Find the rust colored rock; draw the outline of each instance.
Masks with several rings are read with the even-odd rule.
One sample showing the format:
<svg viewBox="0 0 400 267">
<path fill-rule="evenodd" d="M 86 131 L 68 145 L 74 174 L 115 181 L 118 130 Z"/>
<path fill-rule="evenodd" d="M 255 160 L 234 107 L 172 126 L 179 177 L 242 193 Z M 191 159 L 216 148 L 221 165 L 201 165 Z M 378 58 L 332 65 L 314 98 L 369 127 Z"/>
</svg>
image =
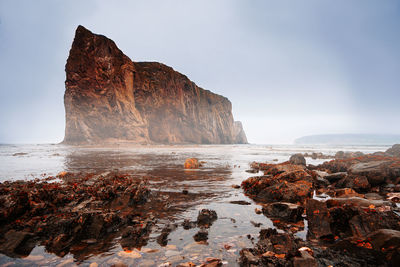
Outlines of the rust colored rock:
<svg viewBox="0 0 400 267">
<path fill-rule="evenodd" d="M 343 189 L 339 189 L 335 190 L 334 195 L 336 197 L 344 198 L 353 197 L 363 197 L 363 195 L 359 194 L 351 188 L 341 188 Z"/>
<path fill-rule="evenodd" d="M 344 188 L 351 188 L 360 193 L 368 192 L 371 187 L 366 177 L 361 175 L 348 175 L 337 183 L 335 187 Z"/>
<path fill-rule="evenodd" d="M 184 168 L 187 169 L 198 169 L 200 167 L 200 163 L 199 163 L 198 159 L 194 158 L 190 158 L 186 159 L 186 160 L 184 164 Z"/>
<path fill-rule="evenodd" d="M 296 165 L 285 162 L 280 164 L 257 164 L 260 168 L 264 170 L 264 176 L 255 177 L 251 177 L 242 182 L 242 186 L 246 194 L 260 201 L 266 202 L 281 201 L 295 203 L 299 202 L 304 203 L 307 198 L 311 197 L 313 189 L 313 181 L 312 172 L 305 169 L 305 166 L 301 165 Z"/>
<path fill-rule="evenodd" d="M 389 201 L 375 200 L 369 200 L 357 197 L 352 197 L 348 198 L 336 198 L 330 199 L 325 202 L 329 211 L 331 218 L 331 228 L 334 233 L 343 237 L 351 236 L 360 237 L 362 238 L 374 231 L 381 229 L 389 229 L 400 230 L 400 226 L 398 216 L 393 211 L 392 205 Z"/>
<path fill-rule="evenodd" d="M 320 238 L 333 236 L 332 235 L 330 224 L 331 220 L 330 215 L 326 203 L 313 199 L 307 200 L 306 211 L 309 229 L 308 234 L 308 238 Z"/>
<path fill-rule="evenodd" d="M 66 66 L 66 88 L 64 99 L 66 114 L 66 123 L 64 143 L 72 144 L 109 143 L 124 141 L 139 143 L 184 143 L 215 144 L 248 143 L 240 122 L 234 122 L 231 102 L 226 98 L 203 89 L 199 87 L 182 74 L 163 64 L 154 62 L 133 62 L 119 49 L 113 41 L 101 35 L 94 34 L 82 26 L 78 26 Z"/>
</svg>

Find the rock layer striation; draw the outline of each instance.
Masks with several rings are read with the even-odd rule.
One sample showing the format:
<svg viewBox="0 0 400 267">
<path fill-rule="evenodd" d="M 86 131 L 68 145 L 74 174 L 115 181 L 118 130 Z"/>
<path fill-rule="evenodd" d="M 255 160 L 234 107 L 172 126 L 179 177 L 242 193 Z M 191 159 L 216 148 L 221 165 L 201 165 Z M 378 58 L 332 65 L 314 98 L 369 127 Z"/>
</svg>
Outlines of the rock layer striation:
<svg viewBox="0 0 400 267">
<path fill-rule="evenodd" d="M 133 62 L 119 49 L 113 41 L 104 36 L 94 34 L 82 26 L 78 26 L 66 66 L 66 88 L 64 99 L 66 114 L 66 125 L 64 143 L 75 144 L 93 144 L 124 141 L 139 143 L 156 143 L 177 144 L 181 143 L 216 144 L 248 143 L 240 122 L 234 122 L 231 102 L 226 98 L 199 87 L 184 75 L 163 64 L 155 62 Z"/>
</svg>

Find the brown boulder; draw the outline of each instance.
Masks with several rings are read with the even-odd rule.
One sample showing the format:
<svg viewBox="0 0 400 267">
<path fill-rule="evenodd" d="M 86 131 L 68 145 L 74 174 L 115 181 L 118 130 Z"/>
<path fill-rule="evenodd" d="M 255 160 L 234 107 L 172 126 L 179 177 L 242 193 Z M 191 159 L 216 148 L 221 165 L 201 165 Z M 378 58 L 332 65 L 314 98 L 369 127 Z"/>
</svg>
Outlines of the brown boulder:
<svg viewBox="0 0 400 267">
<path fill-rule="evenodd" d="M 200 166 L 200 164 L 197 158 L 189 158 L 185 160 L 184 167 L 186 169 L 198 169 Z"/>
<path fill-rule="evenodd" d="M 300 153 L 296 154 L 295 154 L 290 157 L 289 161 L 291 164 L 298 165 L 302 165 L 306 166 L 306 160 L 304 156 Z"/>
<path fill-rule="evenodd" d="M 337 182 L 336 187 L 343 188 L 351 188 L 360 193 L 368 192 L 371 187 L 368 180 L 365 176 L 357 175 L 347 175 L 346 177 L 341 180 Z"/>
</svg>

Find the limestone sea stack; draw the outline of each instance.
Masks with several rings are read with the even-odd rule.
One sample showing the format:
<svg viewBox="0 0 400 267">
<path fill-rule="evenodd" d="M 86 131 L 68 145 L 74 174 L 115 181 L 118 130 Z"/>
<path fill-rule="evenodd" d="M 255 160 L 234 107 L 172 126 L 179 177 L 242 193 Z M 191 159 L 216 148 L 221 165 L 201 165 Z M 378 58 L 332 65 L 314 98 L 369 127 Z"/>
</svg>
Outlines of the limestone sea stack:
<svg viewBox="0 0 400 267">
<path fill-rule="evenodd" d="M 232 113 L 232 103 L 226 98 L 199 87 L 184 75 L 163 64 L 155 62 L 133 62 L 119 49 L 113 41 L 104 36 L 94 34 L 82 26 L 78 26 L 66 65 L 66 89 L 64 97 L 66 116 L 66 125 L 64 143 L 71 144 L 99 144 L 125 141 L 135 143 L 150 144 L 154 143 L 175 144 L 193 143 L 198 144 L 221 144 L 248 143 L 241 122 L 235 122 Z"/>
</svg>

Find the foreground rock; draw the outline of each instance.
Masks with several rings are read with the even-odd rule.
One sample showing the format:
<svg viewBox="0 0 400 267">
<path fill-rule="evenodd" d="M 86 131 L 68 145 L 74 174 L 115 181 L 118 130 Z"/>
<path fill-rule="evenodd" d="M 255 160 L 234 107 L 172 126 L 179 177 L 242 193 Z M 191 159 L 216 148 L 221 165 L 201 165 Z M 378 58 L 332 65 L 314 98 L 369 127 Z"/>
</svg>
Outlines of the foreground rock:
<svg viewBox="0 0 400 267">
<path fill-rule="evenodd" d="M 303 165 L 295 165 L 288 162 L 278 164 L 267 164 L 259 165 L 260 169 L 264 170 L 264 176 L 252 177 L 242 182 L 242 186 L 246 194 L 259 201 L 268 202 L 272 202 L 281 201 L 295 203 L 303 203 L 311 196 L 313 189 L 313 181 L 312 172 L 308 171 Z"/>
<path fill-rule="evenodd" d="M 128 176 L 111 174 L 107 176 L 79 175 L 66 175 L 63 182 L 45 181 L 47 180 L 7 182 L 0 183 L 0 252 L 12 257 L 27 256 L 34 247 L 39 244 L 45 246 L 47 250 L 61 256 L 69 252 L 70 248 L 76 245 L 99 243 L 103 243 L 103 247 L 111 246 L 113 237 L 121 236 L 120 244 L 128 249 L 145 245 L 148 239 L 153 221 L 135 209 L 147 202 L 151 191 L 147 188 L 146 181 L 141 181 Z"/>
<path fill-rule="evenodd" d="M 80 25 L 76 32 L 66 65 L 66 88 L 64 99 L 66 114 L 66 123 L 64 143 L 73 144 L 101 143 L 121 141 L 128 141 L 138 143 L 163 143 L 174 144 L 178 143 L 219 144 L 247 143 L 246 136 L 240 122 L 235 122 L 232 113 L 232 104 L 228 99 L 199 87 L 182 74 L 163 64 L 155 62 L 132 62 L 116 45 L 113 41 L 101 35 L 94 34 Z"/>
<path fill-rule="evenodd" d="M 390 156 L 387 152 L 367 155 L 356 153 L 351 157 L 344 156 L 317 166 L 305 165 L 298 155 L 292 156 L 290 161 L 278 164 L 252 163 L 251 168 L 264 172 L 263 176 L 247 178 L 241 185 L 247 194 L 263 205 L 262 213 L 268 217 L 279 230 L 265 229 L 261 230 L 258 243 L 252 248 L 243 249 L 240 253 L 241 266 L 400 266 L 400 211 L 396 204 L 400 198 L 400 193 L 397 192 L 400 180 L 400 159 L 396 155 L 397 145 L 393 150 L 389 149 Z M 307 224 L 308 230 L 304 240 L 296 239 L 293 234 L 304 228 L 303 218 Z"/>
</svg>

